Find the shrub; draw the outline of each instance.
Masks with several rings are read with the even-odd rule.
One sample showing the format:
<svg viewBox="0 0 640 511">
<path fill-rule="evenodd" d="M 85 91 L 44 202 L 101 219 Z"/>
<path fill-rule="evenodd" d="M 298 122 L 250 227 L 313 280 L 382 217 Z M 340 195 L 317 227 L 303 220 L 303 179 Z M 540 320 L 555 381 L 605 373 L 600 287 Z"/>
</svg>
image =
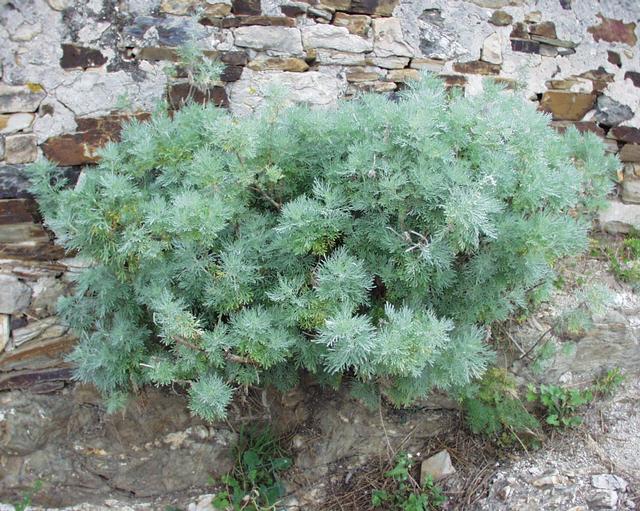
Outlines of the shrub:
<svg viewBox="0 0 640 511">
<path fill-rule="evenodd" d="M 98 166 L 87 168 L 76 188 L 69 188 L 54 166 L 42 161 L 32 168 L 33 189 L 46 222 L 67 249 L 92 262 L 78 277 L 75 294 L 60 301 L 60 314 L 81 338 L 71 357 L 77 380 L 92 382 L 117 404 L 125 391 L 147 383 L 188 385 L 193 411 L 209 420 L 223 417 L 234 387 L 273 383 L 282 389 L 295 385 L 300 369 L 335 383 L 344 373 L 402 406 L 427 393 L 431 388 L 452 389 L 482 375 L 490 359 L 486 326 L 552 289 L 554 260 L 586 249 L 590 213 L 603 204 L 617 165 L 597 137 L 570 129 L 558 136 L 534 106 L 487 83 L 485 93 L 471 98 L 447 92 L 439 80 L 428 74 L 394 99 L 370 94 L 328 110 L 284 106 L 280 100 L 273 101 L 255 115 L 238 119 L 220 108 L 189 105 L 171 115 L 161 107 L 147 124 L 132 122 L 124 129 L 121 142 L 105 146 Z"/>
</svg>

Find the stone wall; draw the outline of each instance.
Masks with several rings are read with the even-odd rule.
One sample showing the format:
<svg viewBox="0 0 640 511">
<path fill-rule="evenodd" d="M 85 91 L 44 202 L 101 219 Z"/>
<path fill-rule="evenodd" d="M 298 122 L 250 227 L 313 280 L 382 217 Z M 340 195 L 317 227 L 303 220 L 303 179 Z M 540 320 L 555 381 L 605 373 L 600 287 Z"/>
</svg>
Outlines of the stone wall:
<svg viewBox="0 0 640 511">
<path fill-rule="evenodd" d="M 571 124 L 599 135 L 624 163 L 619 198 L 601 220 L 606 231 L 619 232 L 640 225 L 640 7 L 636 0 L 333 0 L 288 1 L 284 0 L 0 0 L 0 249 L 0 389 L 34 384 L 48 390 L 69 375 L 61 356 L 74 341 L 54 317 L 54 299 L 67 289 L 77 262 L 65 255 L 42 225 L 23 178 L 23 166 L 43 155 L 67 168 L 69 177 L 77 176 L 80 165 L 96 163 L 96 149 L 118 137 L 121 122 L 134 116 L 143 120 L 158 101 L 165 98 L 177 109 L 190 91 L 183 78 L 168 80 L 164 67 L 176 58 L 175 48 L 191 38 L 226 65 L 220 83 L 196 97 L 200 101 L 210 101 L 241 115 L 257 108 L 270 84 L 284 84 L 292 100 L 325 107 L 361 91 L 393 93 L 426 68 L 441 75 L 449 87 L 458 87 L 471 95 L 482 89 L 484 79 L 495 80 L 523 95 L 552 116 L 554 125 L 563 130 Z"/>
</svg>

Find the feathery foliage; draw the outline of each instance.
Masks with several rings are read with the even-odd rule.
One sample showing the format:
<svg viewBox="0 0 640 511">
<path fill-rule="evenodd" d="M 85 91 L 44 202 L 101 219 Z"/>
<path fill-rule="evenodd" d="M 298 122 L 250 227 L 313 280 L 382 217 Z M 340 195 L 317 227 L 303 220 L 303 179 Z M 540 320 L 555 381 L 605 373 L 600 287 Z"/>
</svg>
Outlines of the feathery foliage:
<svg viewBox="0 0 640 511">
<path fill-rule="evenodd" d="M 559 136 L 534 106 L 489 84 L 474 98 L 448 92 L 437 78 L 426 74 L 394 100 L 380 95 L 366 95 L 327 111 L 273 101 L 253 116 L 238 118 L 219 108 L 189 104 L 171 115 L 161 107 L 146 124 L 133 121 L 124 129 L 121 142 L 104 147 L 99 165 L 86 169 L 76 188 L 69 188 L 56 167 L 43 160 L 31 168 L 33 188 L 47 223 L 64 246 L 92 263 L 78 278 L 75 295 L 61 300 L 60 312 L 81 338 L 72 356 L 78 380 L 93 382 L 116 403 L 126 391 L 146 383 L 161 385 L 177 382 L 189 385 L 192 411 L 209 420 L 223 417 L 234 387 L 272 383 L 285 390 L 296 383 L 298 370 L 315 374 L 319 381 L 335 384 L 347 373 L 359 384 L 353 387 L 373 400 L 377 391 L 398 404 L 408 404 L 433 388 L 450 389 L 462 387 L 483 374 L 492 355 L 486 344 L 486 326 L 527 304 L 533 290 L 538 298 L 552 288 L 554 260 L 586 249 L 590 215 L 603 203 L 618 165 L 595 136 L 570 129 Z"/>
</svg>

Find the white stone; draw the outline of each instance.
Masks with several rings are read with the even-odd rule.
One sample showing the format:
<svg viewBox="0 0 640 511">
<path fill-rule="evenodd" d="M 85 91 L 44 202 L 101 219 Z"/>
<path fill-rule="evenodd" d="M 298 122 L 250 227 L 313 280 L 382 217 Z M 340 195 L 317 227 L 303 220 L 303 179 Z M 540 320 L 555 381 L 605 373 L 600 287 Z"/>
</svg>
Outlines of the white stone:
<svg viewBox="0 0 640 511">
<path fill-rule="evenodd" d="M 42 106 L 49 106 L 47 110 L 51 110 L 53 114 L 45 113 L 43 109 L 40 114 L 35 119 L 32 129 L 37 138 L 38 144 L 41 144 L 51 137 L 75 131 L 77 124 L 75 120 L 75 115 L 61 103 L 54 98 L 48 97 L 42 102 Z"/>
<path fill-rule="evenodd" d="M 0 354 L 2 353 L 9 340 L 10 334 L 10 316 L 6 314 L 0 314 Z"/>
<path fill-rule="evenodd" d="M 345 52 L 358 53 L 371 51 L 374 45 L 371 41 L 350 33 L 346 27 L 337 27 L 332 25 L 318 24 L 309 26 L 302 27 L 302 39 L 305 49 L 311 49 L 318 48 L 331 49 Z"/>
<path fill-rule="evenodd" d="M 16 86 L 0 84 L 0 113 L 33 112 L 37 109 L 40 103 L 45 96 L 45 92 L 38 86 Z"/>
<path fill-rule="evenodd" d="M 18 42 L 25 42 L 33 40 L 36 36 L 42 32 L 42 26 L 39 22 L 33 23 L 27 23 L 25 22 L 16 29 L 11 35 L 11 40 Z"/>
<path fill-rule="evenodd" d="M 640 204 L 640 180 L 634 179 L 625 179 L 622 184 L 622 199 L 624 203 L 631 204 Z"/>
<path fill-rule="evenodd" d="M 409 62 L 409 57 L 398 57 L 394 56 L 390 57 L 378 57 L 374 56 L 367 59 L 367 63 L 376 66 L 387 69 L 402 69 L 406 67 Z"/>
<path fill-rule="evenodd" d="M 365 57 L 363 53 L 358 53 L 342 52 L 324 49 L 318 49 L 316 52 L 316 62 L 329 65 L 344 65 L 348 66 L 350 65 L 365 66 Z"/>
<path fill-rule="evenodd" d="M 452 464 L 450 456 L 447 450 L 443 450 L 423 461 L 421 465 L 420 480 L 421 484 L 425 483 L 427 476 L 431 476 L 434 481 L 436 481 L 455 473 L 456 471 Z"/>
<path fill-rule="evenodd" d="M 235 44 L 239 47 L 245 47 L 260 50 L 270 50 L 291 55 L 303 55 L 303 50 L 300 32 L 297 28 L 274 26 L 249 26 L 245 27 L 240 27 L 234 30 Z"/>
<path fill-rule="evenodd" d="M 3 117 L 6 122 L 6 125 L 0 129 L 0 134 L 11 134 L 29 128 L 33 122 L 34 118 L 34 114 L 30 113 L 17 113 L 6 116 L 0 115 L 0 128 L 3 124 Z"/>
<path fill-rule="evenodd" d="M 593 487 L 601 489 L 614 490 L 625 492 L 627 489 L 628 483 L 622 478 L 618 476 L 611 474 L 601 474 L 597 475 L 592 475 L 591 480 Z"/>
<path fill-rule="evenodd" d="M 374 48 L 374 55 L 380 57 L 390 57 L 394 56 L 409 57 L 413 56 L 414 52 L 410 45 L 405 41 L 400 22 L 397 18 L 377 18 L 373 20 Z"/>
<path fill-rule="evenodd" d="M 294 72 L 254 72 L 245 68 L 240 80 L 230 84 L 229 89 L 230 107 L 233 114 L 244 115 L 256 110 L 263 102 L 270 89 L 275 87 L 285 89 L 289 100 L 294 103 L 304 103 L 315 106 L 325 106 L 334 104 L 345 86 L 344 82 L 340 80 L 333 74 L 326 74 L 316 71 L 310 71 L 302 73 Z"/>
<path fill-rule="evenodd" d="M 487 37 L 484 41 L 482 49 L 481 57 L 483 61 L 495 64 L 501 64 L 503 60 L 502 57 L 502 40 L 499 33 L 495 32 Z"/>
<path fill-rule="evenodd" d="M 68 328 L 59 324 L 59 320 L 55 315 L 44 319 L 29 322 L 26 326 L 17 329 L 13 331 L 13 345 L 16 347 L 27 342 L 37 339 L 40 341 L 44 341 L 61 337 L 68 331 Z"/>
<path fill-rule="evenodd" d="M 610 202 L 609 207 L 599 214 L 599 223 L 601 228 L 606 232 L 613 234 L 624 233 L 628 233 L 632 228 L 636 229 L 640 229 L 640 205 L 632 204 L 626 204 L 619 202 Z"/>
<path fill-rule="evenodd" d="M 31 288 L 14 277 L 6 275 L 0 275 L 0 313 L 5 314 L 13 314 L 24 311 L 29 305 L 31 300 Z"/>
<path fill-rule="evenodd" d="M 47 2 L 52 9 L 58 11 L 63 11 L 63 10 L 68 8 L 69 7 L 73 4 L 73 0 L 47 0 Z"/>
</svg>

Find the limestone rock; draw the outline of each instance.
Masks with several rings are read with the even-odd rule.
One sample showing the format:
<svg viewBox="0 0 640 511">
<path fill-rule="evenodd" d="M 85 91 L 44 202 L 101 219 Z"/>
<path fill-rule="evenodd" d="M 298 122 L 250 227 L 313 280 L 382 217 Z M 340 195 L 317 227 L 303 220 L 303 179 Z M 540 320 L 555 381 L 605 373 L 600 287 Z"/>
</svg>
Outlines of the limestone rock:
<svg viewBox="0 0 640 511">
<path fill-rule="evenodd" d="M 190 14 L 195 7 L 197 2 L 194 0 L 162 0 L 160 7 L 160 11 L 167 14 L 180 15 L 185 15 Z"/>
<path fill-rule="evenodd" d="M 623 478 L 613 474 L 600 474 L 598 475 L 592 475 L 591 480 L 592 486 L 599 489 L 613 490 L 617 491 L 626 492 L 628 484 Z"/>
<path fill-rule="evenodd" d="M 607 126 L 616 126 L 625 121 L 633 118 L 634 114 L 633 110 L 627 105 L 622 104 L 605 95 L 598 96 L 597 105 L 597 109 L 595 117 L 598 122 Z"/>
<path fill-rule="evenodd" d="M 247 26 L 272 26 L 295 27 L 295 20 L 282 16 L 235 16 L 237 17 L 226 18 L 222 20 L 221 27 L 224 28 L 235 28 Z"/>
<path fill-rule="evenodd" d="M 303 59 L 297 58 L 291 58 L 285 57 L 281 58 L 269 57 L 258 57 L 247 64 L 247 67 L 255 71 L 276 70 L 296 72 L 303 72 L 308 70 L 309 66 Z"/>
<path fill-rule="evenodd" d="M 351 34 L 346 27 L 339 27 L 331 25 L 324 25 L 318 24 L 309 26 L 303 27 L 302 32 L 302 41 L 306 49 L 316 48 L 323 49 L 331 49 L 345 52 L 358 53 L 371 51 L 374 48 L 372 42 L 359 36 Z"/>
<path fill-rule="evenodd" d="M 611 234 L 628 233 L 632 228 L 640 230 L 640 205 L 630 204 L 626 204 L 619 202 L 611 202 L 607 208 L 599 213 L 599 224 L 602 230 Z"/>
<path fill-rule="evenodd" d="M 612 510 L 617 508 L 618 500 L 618 495 L 616 491 L 610 490 L 602 490 L 596 492 L 588 498 L 589 510 Z"/>
<path fill-rule="evenodd" d="M 523 0 L 469 0 L 473 3 L 481 7 L 493 9 L 498 9 L 509 6 L 517 6 L 523 4 Z"/>
<path fill-rule="evenodd" d="M 346 78 L 348 82 L 372 82 L 378 80 L 381 76 L 375 72 L 357 71 L 353 71 L 346 74 Z"/>
<path fill-rule="evenodd" d="M 559 91 L 546 91 L 543 95 L 540 106 L 542 110 L 552 114 L 554 120 L 580 120 L 594 107 L 596 95 L 592 93 L 578 93 Z"/>
<path fill-rule="evenodd" d="M 491 75 L 498 75 L 500 71 L 500 65 L 478 60 L 479 61 L 461 62 L 453 63 L 453 68 L 455 72 L 466 74 Z"/>
<path fill-rule="evenodd" d="M 52 9 L 58 11 L 62 11 L 68 8 L 73 4 L 73 0 L 47 0 L 47 2 L 51 8 Z"/>
<path fill-rule="evenodd" d="M 410 45 L 405 41 L 400 22 L 397 18 L 377 18 L 373 20 L 374 48 L 374 55 L 380 57 L 389 57 L 393 56 L 408 57 L 412 57 L 414 53 Z"/>
<path fill-rule="evenodd" d="M 37 143 L 36 136 L 32 134 L 16 134 L 5 137 L 5 159 L 7 163 L 14 164 L 29 163 L 35 161 L 37 154 Z"/>
<path fill-rule="evenodd" d="M 352 15 L 341 12 L 337 12 L 332 23 L 336 26 L 347 28 L 350 33 L 363 37 L 367 37 L 369 35 L 369 31 L 371 27 L 371 17 L 366 15 Z"/>
<path fill-rule="evenodd" d="M 403 83 L 420 79 L 420 74 L 418 70 L 409 68 L 407 69 L 393 69 L 389 71 L 386 77 L 387 81 L 399 82 Z"/>
<path fill-rule="evenodd" d="M 9 340 L 10 334 L 10 315 L 6 314 L 0 314 L 0 353 L 2 353 Z"/>
<path fill-rule="evenodd" d="M 364 66 L 366 62 L 364 53 L 354 53 L 323 49 L 318 49 L 315 53 L 315 61 L 320 64 L 352 66 Z"/>
<path fill-rule="evenodd" d="M 593 37 L 594 41 L 617 42 L 625 44 L 634 47 L 638 39 L 635 34 L 636 22 L 624 23 L 622 20 L 606 18 L 601 14 L 597 14 L 601 21 L 599 24 L 588 28 L 587 30 Z"/>
<path fill-rule="evenodd" d="M 483 43 L 481 57 L 483 61 L 494 64 L 501 64 L 503 59 L 502 58 L 502 43 L 500 35 L 496 32 L 494 32 L 485 39 Z"/>
<path fill-rule="evenodd" d="M 13 314 L 24 311 L 29 305 L 31 301 L 31 288 L 14 277 L 0 274 L 0 314 Z"/>
<path fill-rule="evenodd" d="M 36 341 L 40 342 L 47 341 L 61 337 L 68 332 L 68 327 L 60 325 L 57 317 L 54 316 L 35 321 L 30 321 L 26 326 L 14 329 L 13 334 L 13 347 L 17 347 L 25 343 Z"/>
<path fill-rule="evenodd" d="M 526 39 L 517 39 L 511 38 L 511 47 L 512 51 L 525 53 L 536 54 L 540 54 L 540 44 L 538 41 L 534 41 Z"/>
<path fill-rule="evenodd" d="M 538 488 L 553 488 L 557 487 L 564 486 L 568 483 L 568 479 L 566 476 L 560 475 L 558 471 L 556 470 L 544 474 L 538 477 L 531 481 L 532 485 Z"/>
<path fill-rule="evenodd" d="M 423 461 L 421 465 L 420 480 L 421 484 L 424 484 L 428 476 L 431 476 L 435 482 L 456 472 L 456 471 L 452 464 L 450 456 L 447 450 L 443 450 L 427 459 Z"/>
<path fill-rule="evenodd" d="M 625 179 L 622 183 L 622 198 L 623 202 L 630 204 L 640 204 L 640 180 L 634 179 Z"/>
<path fill-rule="evenodd" d="M 34 118 L 34 114 L 28 113 L 16 113 L 7 115 L 0 114 L 0 134 L 11 134 L 28 128 L 32 125 Z"/>
<path fill-rule="evenodd" d="M 35 112 L 39 105 L 46 95 L 44 90 L 39 84 L 31 84 L 15 86 L 10 85 L 0 84 L 0 113 Z"/>
<path fill-rule="evenodd" d="M 444 66 L 444 61 L 440 60 L 424 58 L 412 58 L 410 66 L 411 68 L 428 70 L 436 73 L 440 72 Z"/>
<path fill-rule="evenodd" d="M 300 31 L 296 28 L 273 26 L 253 26 L 249 27 L 240 27 L 234 30 L 235 42 L 236 46 L 250 48 L 258 50 L 270 50 L 287 54 L 294 56 L 303 54 L 303 49 L 301 39 Z"/>
<path fill-rule="evenodd" d="M 406 67 L 409 63 L 410 59 L 407 57 L 379 57 L 373 56 L 366 59 L 366 63 L 369 65 L 375 66 L 387 69 L 401 70 Z"/>
</svg>

